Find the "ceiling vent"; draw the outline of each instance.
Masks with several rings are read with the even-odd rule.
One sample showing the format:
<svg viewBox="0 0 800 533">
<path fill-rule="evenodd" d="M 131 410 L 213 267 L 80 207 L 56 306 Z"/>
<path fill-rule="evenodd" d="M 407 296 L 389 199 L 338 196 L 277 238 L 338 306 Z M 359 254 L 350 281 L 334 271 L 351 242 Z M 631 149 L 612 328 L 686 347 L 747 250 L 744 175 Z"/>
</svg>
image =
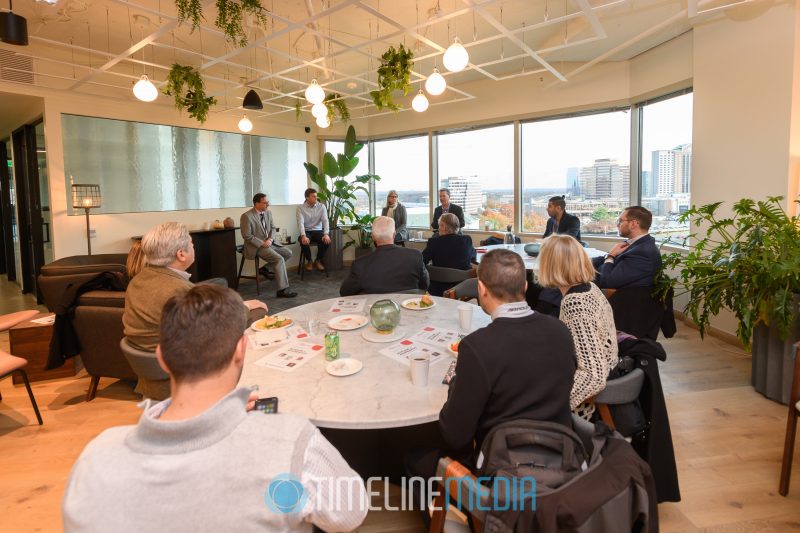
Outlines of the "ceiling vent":
<svg viewBox="0 0 800 533">
<path fill-rule="evenodd" d="M 8 50 L 0 49 L 0 80 L 29 84 L 34 84 L 33 61 L 30 57 L 24 56 Z"/>
</svg>

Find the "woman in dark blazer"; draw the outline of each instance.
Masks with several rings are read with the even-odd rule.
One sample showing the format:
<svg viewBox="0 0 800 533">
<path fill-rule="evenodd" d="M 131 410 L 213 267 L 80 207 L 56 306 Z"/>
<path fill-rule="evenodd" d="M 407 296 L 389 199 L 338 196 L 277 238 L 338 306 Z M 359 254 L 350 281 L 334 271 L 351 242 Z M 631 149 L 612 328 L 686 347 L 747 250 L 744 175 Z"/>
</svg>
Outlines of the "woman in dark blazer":
<svg viewBox="0 0 800 533">
<path fill-rule="evenodd" d="M 402 242 L 408 240 L 408 231 L 406 226 L 407 218 L 406 208 L 398 201 L 398 195 L 396 190 L 390 190 L 387 196 L 387 201 L 385 206 L 383 207 L 381 215 L 392 218 L 395 222 L 395 242 Z"/>
</svg>

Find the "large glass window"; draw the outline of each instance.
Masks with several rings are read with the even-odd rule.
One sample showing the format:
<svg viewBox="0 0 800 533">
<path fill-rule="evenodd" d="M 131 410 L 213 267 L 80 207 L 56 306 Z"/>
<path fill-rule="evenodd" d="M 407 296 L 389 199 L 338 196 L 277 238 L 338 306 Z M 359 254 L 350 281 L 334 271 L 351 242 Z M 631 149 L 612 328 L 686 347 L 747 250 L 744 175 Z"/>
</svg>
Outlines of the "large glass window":
<svg viewBox="0 0 800 533">
<path fill-rule="evenodd" d="M 356 167 L 348 177 L 351 182 L 357 176 L 369 174 L 369 145 L 365 142 L 363 147 L 357 155 L 359 161 Z M 363 191 L 356 191 L 356 210 L 359 215 L 370 214 L 370 209 L 369 194 Z M 344 152 L 344 141 L 324 141 L 324 148 L 325 152 L 329 152 L 335 156 Z"/>
<path fill-rule="evenodd" d="M 567 212 L 580 217 L 582 234 L 616 234 L 616 220 L 622 209 L 630 204 L 630 116 L 627 111 L 615 111 L 588 115 L 537 121 L 521 124 L 522 228 L 524 232 L 543 233 L 548 216 L 546 209 L 549 197 L 565 194 Z"/>
<path fill-rule="evenodd" d="M 451 192 L 451 202 L 463 208 L 466 221 L 466 229 L 503 230 L 510 224 L 514 225 L 514 124 L 510 124 L 467 131 L 441 134 L 437 135 L 438 153 L 437 167 L 440 188 L 449 188 Z"/>
<path fill-rule="evenodd" d="M 374 170 L 381 180 L 375 182 L 376 200 L 376 214 L 380 214 L 385 205 L 388 192 L 395 189 L 398 193 L 399 200 L 407 209 L 407 227 L 426 227 L 430 224 L 429 192 L 428 136 L 420 136 L 408 138 L 377 141 L 373 143 Z"/>
<path fill-rule="evenodd" d="M 653 212 L 654 217 L 650 232 L 658 239 L 671 238 L 675 241 L 681 242 L 689 233 L 688 223 L 680 223 L 677 217 L 691 206 L 690 195 L 692 148 L 692 121 L 693 95 L 688 93 L 641 106 L 642 118 L 642 134 L 641 155 L 642 169 L 641 192 L 641 204 Z"/>
<path fill-rule="evenodd" d="M 103 200 L 101 213 L 111 213 L 235 207 L 249 206 L 256 191 L 267 193 L 273 206 L 301 203 L 306 182 L 306 172 L 302 163 L 306 160 L 306 143 L 301 141 L 97 118 L 63 114 L 62 119 L 65 174 L 68 181 L 67 195 L 70 191 L 69 183 L 99 184 Z M 67 199 L 68 211 L 72 214 L 71 200 Z"/>
</svg>

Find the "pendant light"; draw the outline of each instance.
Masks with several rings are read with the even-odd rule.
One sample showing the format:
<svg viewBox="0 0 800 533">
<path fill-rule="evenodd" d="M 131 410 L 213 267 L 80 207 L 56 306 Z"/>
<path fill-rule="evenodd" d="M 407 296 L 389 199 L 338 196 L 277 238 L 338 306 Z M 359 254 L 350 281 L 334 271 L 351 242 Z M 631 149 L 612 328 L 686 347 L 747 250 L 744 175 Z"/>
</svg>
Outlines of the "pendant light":
<svg viewBox="0 0 800 533">
<path fill-rule="evenodd" d="M 251 89 L 246 93 L 244 98 L 242 106 L 244 109 L 255 110 L 259 110 L 263 109 L 263 104 L 258 94 L 255 90 Z"/>
<path fill-rule="evenodd" d="M 436 67 L 433 72 L 427 79 L 425 83 L 425 88 L 428 93 L 434 96 L 441 95 L 444 91 L 446 87 L 446 82 L 445 78 L 441 74 Z"/>
<path fill-rule="evenodd" d="M 412 108 L 416 111 L 421 113 L 427 110 L 429 106 L 429 102 L 427 98 L 423 92 L 421 88 L 417 95 L 413 98 L 412 103 Z"/>
<path fill-rule="evenodd" d="M 24 17 L 14 14 L 12 0 L 9 0 L 9 12 L 0 12 L 0 42 L 4 42 L 13 45 L 28 46 L 28 41 L 27 22 Z"/>
<path fill-rule="evenodd" d="M 324 129 L 330 126 L 330 122 L 326 114 L 324 116 L 317 118 L 316 121 L 317 126 L 323 129 Z"/>
<path fill-rule="evenodd" d="M 144 102 L 152 102 L 158 97 L 158 91 L 154 84 L 149 79 L 147 75 L 142 75 L 140 79 L 133 85 L 133 92 L 136 98 Z"/>
<path fill-rule="evenodd" d="M 311 109 L 312 116 L 316 119 L 323 117 L 328 115 L 328 110 L 324 103 L 320 103 L 314 104 Z"/>
<path fill-rule="evenodd" d="M 467 51 L 461 43 L 457 36 L 445 52 L 443 58 L 443 64 L 450 72 L 458 72 L 464 69 L 467 65 L 469 61 L 469 56 Z"/>
<path fill-rule="evenodd" d="M 239 130 L 245 133 L 252 131 L 253 125 L 249 118 L 245 114 L 242 119 L 239 121 L 238 126 Z"/>
<path fill-rule="evenodd" d="M 312 79 L 311 84 L 307 88 L 305 92 L 305 96 L 309 103 L 314 104 L 322 103 L 325 97 L 325 93 L 323 89 L 319 85 L 316 79 Z"/>
</svg>

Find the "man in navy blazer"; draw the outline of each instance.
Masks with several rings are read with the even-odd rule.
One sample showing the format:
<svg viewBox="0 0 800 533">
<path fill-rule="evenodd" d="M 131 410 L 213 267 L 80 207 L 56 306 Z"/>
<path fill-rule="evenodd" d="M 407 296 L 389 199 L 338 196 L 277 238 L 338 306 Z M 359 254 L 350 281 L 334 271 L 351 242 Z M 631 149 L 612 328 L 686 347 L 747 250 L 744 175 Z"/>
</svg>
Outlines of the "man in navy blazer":
<svg viewBox="0 0 800 533">
<path fill-rule="evenodd" d="M 652 222 L 652 213 L 645 208 L 638 206 L 631 206 L 622 213 L 618 220 L 619 235 L 626 238 L 625 242 L 617 244 L 604 258 L 596 258 L 592 261 L 598 273 L 594 282 L 601 288 L 611 288 L 616 289 L 632 287 L 646 287 L 653 286 L 655 276 L 661 266 L 661 255 L 655 243 L 655 239 L 649 235 L 648 231 Z"/>
</svg>

